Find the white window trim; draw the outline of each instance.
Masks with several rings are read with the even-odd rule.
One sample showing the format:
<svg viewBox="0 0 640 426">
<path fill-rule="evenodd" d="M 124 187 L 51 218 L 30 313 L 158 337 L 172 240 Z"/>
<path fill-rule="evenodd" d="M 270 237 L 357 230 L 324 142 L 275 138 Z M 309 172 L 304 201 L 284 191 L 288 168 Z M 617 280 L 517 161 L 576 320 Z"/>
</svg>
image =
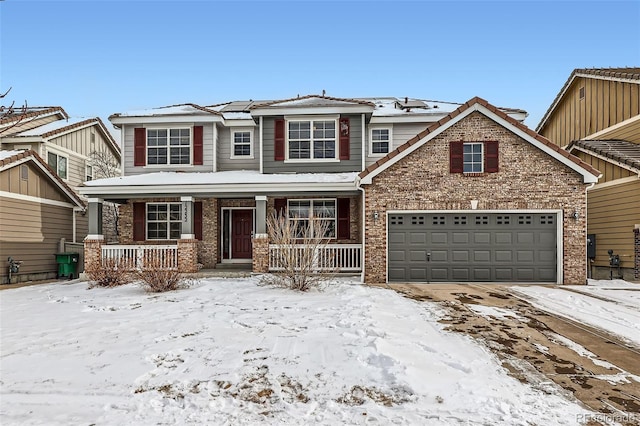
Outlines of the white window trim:
<svg viewBox="0 0 640 426">
<path fill-rule="evenodd" d="M 92 164 L 86 164 L 85 167 L 85 182 L 87 177 L 87 176 L 91 176 L 91 180 L 93 180 L 95 179 L 94 168 Z M 91 174 L 88 173 L 89 167 L 91 170 Z"/>
<path fill-rule="evenodd" d="M 306 163 L 329 162 L 340 162 L 340 154 L 339 150 L 340 146 L 339 120 L 339 116 L 322 116 L 290 117 L 285 117 L 285 163 Z M 334 121 L 335 123 L 334 127 L 335 131 L 335 158 L 313 158 L 313 126 L 311 123 L 310 158 L 298 159 L 289 159 L 289 122 L 308 122 L 312 123 L 316 121 Z"/>
<path fill-rule="evenodd" d="M 485 157 L 485 143 L 481 141 L 470 141 L 468 142 L 463 142 L 463 159 L 462 163 L 463 167 L 463 173 L 465 174 L 484 173 Z M 466 146 L 467 145 L 480 145 L 481 147 L 481 158 L 480 163 L 481 169 L 480 171 L 476 171 L 466 172 L 464 170 L 465 163 L 464 156 L 464 146 Z"/>
<path fill-rule="evenodd" d="M 170 223 L 173 222 L 169 220 L 170 210 L 170 205 L 180 205 L 180 218 L 179 222 L 182 223 L 182 202 L 149 202 L 145 204 L 145 241 L 176 241 L 181 238 L 174 239 L 170 238 Z M 168 214 L 166 223 L 167 225 L 167 238 L 149 238 L 149 232 L 148 207 L 150 205 L 167 205 L 167 214 Z M 157 221 L 153 223 L 160 223 Z"/>
<path fill-rule="evenodd" d="M 334 225 L 333 229 L 334 235 L 327 238 L 331 239 L 337 239 L 338 229 L 337 231 L 338 221 L 338 211 L 337 198 L 301 198 L 299 199 L 287 199 L 287 219 L 288 221 L 292 220 L 289 215 L 290 202 L 294 201 L 295 202 L 306 201 L 310 201 L 310 216 L 305 219 L 313 223 L 314 220 L 334 220 Z M 326 218 L 316 219 L 312 216 L 313 214 L 313 203 L 317 201 L 320 202 L 328 201 L 332 201 L 334 204 L 334 210 L 335 214 L 333 219 Z"/>
<path fill-rule="evenodd" d="M 53 154 L 57 156 L 58 158 L 61 157 L 66 159 L 66 175 L 68 176 L 64 177 L 60 176 L 58 169 L 58 166 L 56 166 L 55 172 L 57 176 L 58 176 L 65 181 L 65 182 L 69 180 L 70 165 L 69 156 L 65 154 L 62 154 L 58 151 L 50 149 L 47 149 L 47 153 L 46 162 L 50 167 L 48 159 L 49 154 Z M 57 165 L 59 165 L 59 158 L 57 161 Z"/>
<path fill-rule="evenodd" d="M 231 128 L 231 137 L 230 144 L 231 150 L 230 155 L 230 159 L 254 159 L 254 130 L 251 128 Z M 250 155 L 235 155 L 235 133 L 246 133 L 249 132 L 250 142 L 249 144 L 250 148 Z"/>
<path fill-rule="evenodd" d="M 146 129 L 145 136 L 145 159 L 146 165 L 143 167 L 156 168 L 172 168 L 193 167 L 193 156 L 194 152 L 193 143 L 193 132 L 194 125 L 191 126 L 148 126 L 144 128 Z M 169 141 L 170 139 L 170 130 L 184 130 L 189 130 L 189 164 L 170 164 L 170 153 L 169 151 L 170 147 Z M 161 164 L 149 164 L 149 143 L 148 145 L 149 130 L 167 130 L 167 163 Z M 150 148 L 156 148 L 155 146 Z"/>
<path fill-rule="evenodd" d="M 369 129 L 369 154 L 368 152 L 369 157 L 382 157 L 386 155 L 393 150 L 393 126 L 374 126 Z M 373 130 L 388 130 L 389 134 L 389 142 L 388 140 L 389 146 L 387 153 L 373 153 Z"/>
</svg>

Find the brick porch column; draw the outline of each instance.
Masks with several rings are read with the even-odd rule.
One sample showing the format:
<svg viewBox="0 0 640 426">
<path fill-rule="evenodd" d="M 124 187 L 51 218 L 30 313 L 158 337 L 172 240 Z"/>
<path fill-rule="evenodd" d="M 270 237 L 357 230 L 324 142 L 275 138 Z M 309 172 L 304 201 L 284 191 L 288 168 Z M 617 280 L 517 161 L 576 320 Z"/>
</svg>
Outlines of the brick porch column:
<svg viewBox="0 0 640 426">
<path fill-rule="evenodd" d="M 177 239 L 178 253 L 178 267 L 180 272 L 187 273 L 193 273 L 198 272 L 197 259 L 197 245 L 198 241 L 195 239 Z"/>
<path fill-rule="evenodd" d="M 260 234 L 256 233 L 252 241 L 253 253 L 252 251 L 253 272 L 260 273 L 265 273 L 269 271 L 269 241 L 268 234 Z"/>
<path fill-rule="evenodd" d="M 84 241 L 84 271 L 89 270 L 93 268 L 98 268 L 102 266 L 101 261 L 101 248 L 104 243 L 104 237 L 101 235 L 88 235 Z"/>
</svg>

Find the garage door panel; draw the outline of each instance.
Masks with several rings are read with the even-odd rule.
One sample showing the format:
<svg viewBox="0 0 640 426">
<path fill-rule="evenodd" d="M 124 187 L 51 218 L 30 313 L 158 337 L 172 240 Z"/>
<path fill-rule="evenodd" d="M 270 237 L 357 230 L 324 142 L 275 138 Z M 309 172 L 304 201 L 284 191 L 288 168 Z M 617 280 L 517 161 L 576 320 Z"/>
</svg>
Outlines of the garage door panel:
<svg viewBox="0 0 640 426">
<path fill-rule="evenodd" d="M 402 213 L 389 216 L 389 277 L 390 281 L 445 282 L 459 281 L 464 282 L 482 281 L 509 282 L 555 282 L 557 271 L 557 255 L 556 242 L 557 222 L 555 214 L 494 214 L 486 213 L 476 214 L 416 213 L 409 214 Z"/>
</svg>

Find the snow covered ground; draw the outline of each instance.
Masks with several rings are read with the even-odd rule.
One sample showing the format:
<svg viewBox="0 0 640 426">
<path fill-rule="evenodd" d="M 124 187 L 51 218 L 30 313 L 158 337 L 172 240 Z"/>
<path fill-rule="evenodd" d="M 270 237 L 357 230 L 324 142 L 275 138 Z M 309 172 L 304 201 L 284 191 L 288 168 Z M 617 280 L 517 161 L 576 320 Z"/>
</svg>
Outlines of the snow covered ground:
<svg viewBox="0 0 640 426">
<path fill-rule="evenodd" d="M 112 289 L 87 289 L 87 283 L 77 282 L 33 286 L 1 291 L 0 416 L 3 425 L 53 425 L 88 424 L 105 425 L 188 424 L 245 425 L 254 424 L 481 425 L 576 425 L 589 411 L 547 386 L 538 389 L 510 377 L 494 355 L 467 336 L 446 331 L 437 320 L 446 314 L 435 304 L 410 300 L 388 290 L 368 287 L 344 280 L 332 284 L 325 291 L 302 294 L 257 285 L 257 277 L 228 279 L 204 279 L 188 289 L 162 294 L 147 294 L 134 284 Z"/>
<path fill-rule="evenodd" d="M 640 348 L 640 285 L 631 283 L 621 280 L 589 280 L 587 286 L 563 286 L 555 287 L 533 286 L 510 287 L 515 294 L 522 296 L 535 306 L 543 310 L 607 331 Z"/>
</svg>

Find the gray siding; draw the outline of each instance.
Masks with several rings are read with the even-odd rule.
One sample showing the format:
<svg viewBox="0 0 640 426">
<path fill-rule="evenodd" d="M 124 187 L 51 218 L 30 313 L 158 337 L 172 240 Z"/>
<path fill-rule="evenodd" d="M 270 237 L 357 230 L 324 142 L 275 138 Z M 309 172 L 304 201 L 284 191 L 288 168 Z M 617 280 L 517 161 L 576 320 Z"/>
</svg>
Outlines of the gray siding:
<svg viewBox="0 0 640 426">
<path fill-rule="evenodd" d="M 370 133 L 369 128 L 392 128 L 392 145 L 390 148 L 390 152 L 409 140 L 428 127 L 432 123 L 394 123 L 392 124 L 380 124 L 370 125 L 366 132 L 366 151 L 365 166 L 367 167 L 382 157 L 381 155 L 376 155 L 372 156 L 370 153 Z"/>
<path fill-rule="evenodd" d="M 253 130 L 252 149 L 253 158 L 231 158 L 232 151 L 231 146 L 231 136 L 234 131 L 241 130 L 247 130 L 251 127 L 228 127 L 218 126 L 218 171 L 241 170 L 259 170 L 259 127 L 250 128 Z"/>
<path fill-rule="evenodd" d="M 164 171 L 204 172 L 209 172 L 213 171 L 214 146 L 213 137 L 214 132 L 212 123 L 194 123 L 190 125 L 182 123 L 178 124 L 174 123 L 166 123 L 164 126 L 168 128 L 175 127 L 192 127 L 195 125 L 203 125 L 203 165 L 195 166 L 190 165 L 180 166 L 150 166 L 146 167 L 138 166 L 134 166 L 134 129 L 137 127 L 144 127 L 144 124 L 136 125 L 126 125 L 122 134 L 122 148 L 124 164 L 124 175 L 134 175 Z"/>
<path fill-rule="evenodd" d="M 362 120 L 360 115 L 342 115 L 341 118 L 350 118 L 350 159 L 337 162 L 324 162 L 320 161 L 316 162 L 288 163 L 274 160 L 274 141 L 275 119 L 271 117 L 263 119 L 263 151 L 264 155 L 263 164 L 263 169 L 264 173 L 285 173 L 289 172 L 310 173 L 355 172 L 362 170 Z"/>
</svg>

